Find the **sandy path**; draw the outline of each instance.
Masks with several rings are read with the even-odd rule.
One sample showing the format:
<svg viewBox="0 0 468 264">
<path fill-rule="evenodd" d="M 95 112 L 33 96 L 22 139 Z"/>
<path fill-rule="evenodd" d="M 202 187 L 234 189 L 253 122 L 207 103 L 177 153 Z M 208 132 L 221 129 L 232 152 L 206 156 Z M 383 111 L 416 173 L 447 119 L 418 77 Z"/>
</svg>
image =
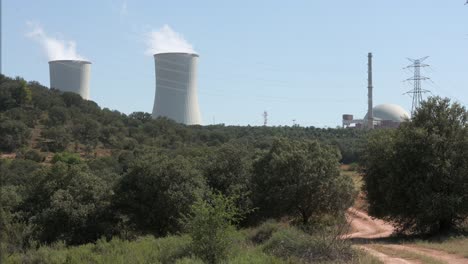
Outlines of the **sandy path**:
<svg viewBox="0 0 468 264">
<path fill-rule="evenodd" d="M 393 226 L 379 219 L 374 219 L 370 217 L 364 212 L 352 208 L 347 211 L 347 218 L 350 223 L 352 232 L 350 234 L 343 236 L 343 238 L 359 240 L 357 239 L 362 239 L 363 243 L 361 245 L 357 245 L 356 247 L 366 251 L 380 260 L 384 263 L 392 264 L 407 263 L 421 263 L 421 261 L 399 257 L 387 255 L 366 244 L 374 239 L 390 237 L 394 230 Z M 423 255 L 434 259 L 438 261 L 452 264 L 468 264 L 468 259 L 460 256 L 441 251 L 414 246 L 395 244 L 379 244 L 386 248 L 393 249 L 396 254 L 399 251 L 404 251 Z"/>
</svg>

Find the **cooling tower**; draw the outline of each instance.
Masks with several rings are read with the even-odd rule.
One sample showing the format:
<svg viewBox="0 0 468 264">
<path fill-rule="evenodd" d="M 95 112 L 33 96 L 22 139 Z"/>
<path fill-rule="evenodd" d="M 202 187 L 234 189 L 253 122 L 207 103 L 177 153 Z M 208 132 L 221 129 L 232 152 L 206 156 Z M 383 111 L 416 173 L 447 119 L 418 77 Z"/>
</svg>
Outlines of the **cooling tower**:
<svg viewBox="0 0 468 264">
<path fill-rule="evenodd" d="M 83 99 L 89 100 L 89 90 L 90 72 L 90 68 L 91 62 L 87 61 L 77 60 L 55 60 L 53 61 L 49 61 L 50 79 L 50 88 L 58 89 L 58 90 L 66 92 L 71 92 L 79 94 Z"/>
<path fill-rule="evenodd" d="M 197 88 L 197 67 L 198 55 L 190 53 L 159 53 L 154 55 L 155 62 L 156 88 L 154 104 L 152 116 L 155 118 L 162 116 L 172 119 L 179 123 L 190 125 L 201 124 L 201 117 L 198 103 Z"/>
</svg>

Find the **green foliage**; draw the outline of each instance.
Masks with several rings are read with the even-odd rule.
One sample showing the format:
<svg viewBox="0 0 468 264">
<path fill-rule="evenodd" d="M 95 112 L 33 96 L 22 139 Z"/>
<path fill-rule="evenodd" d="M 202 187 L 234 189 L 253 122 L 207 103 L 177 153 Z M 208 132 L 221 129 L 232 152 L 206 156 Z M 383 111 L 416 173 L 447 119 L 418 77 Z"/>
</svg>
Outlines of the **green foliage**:
<svg viewBox="0 0 468 264">
<path fill-rule="evenodd" d="M 268 241 L 266 241 L 263 247 L 264 252 L 285 259 L 291 259 L 296 263 L 300 262 L 311 263 L 315 263 L 321 261 L 345 262 L 346 264 L 352 258 L 353 252 L 350 243 L 346 241 L 338 239 L 335 235 L 324 232 L 310 235 L 299 230 L 293 227 L 287 227 L 281 229 L 274 233 Z"/>
<path fill-rule="evenodd" d="M 310 197 L 319 197 L 301 190 L 314 190 L 309 183 L 294 185 L 288 180 L 281 194 L 289 199 L 276 205 L 270 198 L 268 188 L 256 195 L 253 205 L 254 191 L 264 181 L 274 189 L 276 184 L 282 184 L 284 179 L 277 181 L 279 174 L 266 173 L 270 168 L 254 170 L 253 163 L 258 164 L 276 144 L 274 138 L 283 137 L 298 142 L 321 141 L 320 149 L 299 161 L 307 166 L 277 162 L 276 166 L 291 174 L 294 181 L 301 183 L 304 175 L 325 176 L 320 182 L 320 204 L 331 201 L 327 208 L 337 208 L 332 197 L 339 203 L 343 193 L 348 193 L 347 178 L 335 178 L 333 169 L 339 158 L 329 145 L 339 148 L 343 154 L 342 162 L 355 161 L 359 144 L 367 132 L 353 129 L 324 129 L 312 127 L 248 127 L 219 125 L 211 126 L 186 126 L 165 118 L 153 119 L 149 113 L 138 112 L 128 115 L 107 108 L 101 109 L 96 103 L 83 99 L 78 95 L 47 88 L 37 83 L 0 76 L 0 151 L 19 154 L 15 160 L 0 160 L 0 174 L 9 200 L 3 208 L 9 235 L 9 247 L 19 251 L 25 251 L 36 243 L 48 243 L 63 255 L 58 255 L 44 248 L 19 261 L 55 262 L 48 257 L 50 253 L 60 262 L 100 262 L 71 254 L 60 246 L 95 241 L 102 236 L 108 238 L 113 235 L 132 239 L 142 234 L 164 235 L 181 231 L 179 216 L 188 214 L 191 205 L 206 194 L 208 188 L 234 198 L 235 205 L 241 212 L 250 212 L 254 206 L 261 207 L 258 214 L 247 214 L 241 225 L 254 223 L 263 217 L 298 214 L 299 210 L 289 211 L 284 205 L 303 199 L 300 195 L 288 198 L 295 188 Z M 277 263 L 279 259 L 245 246 L 246 255 L 232 253 L 228 262 L 241 263 L 257 260 L 261 263 Z M 172 263 L 176 261 L 200 262 L 195 256 L 185 255 L 166 261 Z M 320 158 L 321 153 L 326 159 L 333 155 L 333 166 L 326 167 Z M 310 173 L 316 164 L 325 171 L 323 175 Z M 301 151 L 294 150 L 291 155 L 283 155 L 293 161 Z M 43 152 L 55 152 L 50 164 L 42 158 L 53 154 Z M 163 261 L 164 257 L 156 257 L 147 262 Z M 323 206 L 313 214 L 323 214 Z M 306 168 L 305 172 L 297 174 L 292 172 Z M 123 262 L 118 259 L 109 258 L 110 262 Z M 124 262 L 131 262 L 127 256 Z"/>
<path fill-rule="evenodd" d="M 41 148 L 45 151 L 58 152 L 65 151 L 70 143 L 72 138 L 65 126 L 55 126 L 42 130 L 41 136 L 45 139 L 41 142 Z"/>
<path fill-rule="evenodd" d="M 51 161 L 53 164 L 60 162 L 68 164 L 78 164 L 82 163 L 82 161 L 79 155 L 74 153 L 66 152 L 61 152 L 63 153 L 58 153 L 54 155 Z"/>
<path fill-rule="evenodd" d="M 252 231 L 249 236 L 252 242 L 257 244 L 261 244 L 270 239 L 272 235 L 280 229 L 281 229 L 281 224 L 274 220 L 271 220 L 271 219 L 264 222 L 259 226 L 253 230 Z"/>
<path fill-rule="evenodd" d="M 30 130 L 23 122 L 14 120 L 4 119 L 0 118 L 0 151 L 12 152 L 19 148 L 24 146 L 27 144 L 30 137 Z"/>
<path fill-rule="evenodd" d="M 234 225 L 240 221 L 243 213 L 237 208 L 233 197 L 226 197 L 221 194 L 210 194 L 203 200 L 200 199 L 191 206 L 189 215 L 184 221 L 187 231 L 192 240 L 192 249 L 194 254 L 207 263 L 214 264 L 221 263 L 226 260 L 235 240 L 235 235 L 236 231 Z"/>
<path fill-rule="evenodd" d="M 378 131 L 369 138 L 363 159 L 365 189 L 369 202 L 369 212 L 373 215 L 391 220 L 398 224 L 401 231 L 435 232 L 448 230 L 468 217 L 468 132 L 467 121 L 468 115 L 465 108 L 456 103 L 450 104 L 449 100 L 436 97 L 425 101 L 414 115 L 411 121 L 404 124 L 396 131 Z"/>
<path fill-rule="evenodd" d="M 141 156 L 131 166 L 128 173 L 124 176 L 117 187 L 115 204 L 123 214 L 128 215 L 132 221 L 136 224 L 138 231 L 162 235 L 179 230 L 179 223 L 177 219 L 183 214 L 188 213 L 191 204 L 199 197 L 201 197 L 204 187 L 204 181 L 200 174 L 187 159 L 180 156 L 172 157 L 158 153 L 149 153 Z"/>
<path fill-rule="evenodd" d="M 212 189 L 221 193 L 227 196 L 235 196 L 239 198 L 236 201 L 237 206 L 242 210 L 247 211 L 251 210 L 253 207 L 251 199 L 251 186 L 250 186 L 252 162 L 253 156 L 243 145 L 223 144 L 208 155 L 202 169 L 208 185 Z"/>
<path fill-rule="evenodd" d="M 33 249 L 21 254 L 16 254 L 8 257 L 5 263 L 17 264 L 42 263 L 58 264 L 65 263 L 75 264 L 88 263 L 136 263 L 134 264 L 155 263 L 170 264 L 190 256 L 189 246 L 190 242 L 189 238 L 185 236 L 171 236 L 156 239 L 150 235 L 131 242 L 118 239 L 115 238 L 109 241 L 102 239 L 98 240 L 95 244 L 88 244 L 77 247 L 66 247 L 61 243 L 56 243 L 48 247 L 41 247 L 37 250 Z"/>
<path fill-rule="evenodd" d="M 39 151 L 32 149 L 30 149 L 24 153 L 24 159 L 29 160 L 31 160 L 37 162 L 43 162 L 45 160 L 45 156 L 40 153 Z"/>
<path fill-rule="evenodd" d="M 112 191 L 104 181 L 90 172 L 86 165 L 80 164 L 67 164 L 59 162 L 49 168 L 44 168 L 35 174 L 28 187 L 28 196 L 21 205 L 22 217 L 25 220 L 29 220 L 37 226 L 36 232 L 39 240 L 48 243 L 59 240 L 63 240 L 68 244 L 77 244 L 95 240 L 100 236 L 110 232 L 107 228 L 111 228 L 112 223 L 107 222 Z"/>
<path fill-rule="evenodd" d="M 352 205 L 356 192 L 351 178 L 340 175 L 338 165 L 339 155 L 334 148 L 322 145 L 315 141 L 297 141 L 282 139 L 278 139 L 269 151 L 254 164 L 253 189 L 255 196 L 255 206 L 259 208 L 259 212 L 266 217 L 280 217 L 294 214 L 300 217 L 303 224 L 307 224 L 309 220 L 314 214 L 333 213 L 339 215 Z"/>
</svg>

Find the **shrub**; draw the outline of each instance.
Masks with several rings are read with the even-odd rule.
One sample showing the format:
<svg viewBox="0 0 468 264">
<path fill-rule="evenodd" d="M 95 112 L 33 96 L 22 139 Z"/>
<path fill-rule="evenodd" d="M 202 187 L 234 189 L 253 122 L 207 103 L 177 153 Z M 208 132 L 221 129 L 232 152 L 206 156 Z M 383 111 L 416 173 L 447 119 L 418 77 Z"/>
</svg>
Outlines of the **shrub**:
<svg viewBox="0 0 468 264">
<path fill-rule="evenodd" d="M 195 255 L 206 262 L 211 264 L 215 264 L 223 262 L 232 248 L 236 235 L 234 224 L 240 221 L 241 213 L 235 205 L 235 200 L 230 197 L 226 197 L 221 194 L 209 194 L 205 200 L 199 200 L 191 206 L 190 214 L 184 220 L 186 229 L 192 240 L 192 248 Z"/>
<path fill-rule="evenodd" d="M 273 234 L 281 228 L 279 223 L 274 220 L 269 220 L 265 222 L 264 222 L 259 226 L 252 230 L 250 234 L 249 235 L 249 239 L 253 242 L 257 244 L 261 244 L 270 239 Z"/>
<path fill-rule="evenodd" d="M 23 122 L 14 120 L 4 119 L 0 119 L 0 150 L 11 152 L 21 147 L 26 145 L 30 137 L 30 130 Z"/>
<path fill-rule="evenodd" d="M 45 156 L 40 153 L 39 151 L 35 150 L 28 150 L 24 155 L 24 159 L 29 160 L 31 160 L 37 162 L 43 162 L 45 160 Z"/>
<path fill-rule="evenodd" d="M 82 161 L 79 155 L 79 154 L 72 153 L 66 152 L 62 152 L 64 153 L 58 153 L 54 155 L 51 162 L 53 163 L 62 162 L 68 164 L 78 164 L 82 163 Z"/>
<path fill-rule="evenodd" d="M 121 213 L 128 216 L 130 220 L 140 232 L 148 232 L 159 235 L 165 235 L 170 232 L 175 232 L 179 231 L 180 227 L 178 219 L 182 214 L 187 214 L 191 205 L 197 198 L 201 196 L 204 189 L 204 183 L 201 175 L 188 160 L 180 156 L 174 158 L 166 155 L 156 155 L 144 155 L 138 158 L 133 164 L 126 175 L 124 175 L 118 184 L 116 194 L 115 205 Z"/>
<path fill-rule="evenodd" d="M 274 233 L 270 239 L 263 245 L 263 249 L 266 253 L 285 259 L 296 259 L 296 262 L 303 261 L 307 263 L 314 263 L 320 261 L 345 261 L 350 259 L 353 254 L 350 243 L 339 239 L 335 235 L 331 233 L 322 232 L 311 235 L 305 233 L 294 227 L 286 227 Z"/>
</svg>

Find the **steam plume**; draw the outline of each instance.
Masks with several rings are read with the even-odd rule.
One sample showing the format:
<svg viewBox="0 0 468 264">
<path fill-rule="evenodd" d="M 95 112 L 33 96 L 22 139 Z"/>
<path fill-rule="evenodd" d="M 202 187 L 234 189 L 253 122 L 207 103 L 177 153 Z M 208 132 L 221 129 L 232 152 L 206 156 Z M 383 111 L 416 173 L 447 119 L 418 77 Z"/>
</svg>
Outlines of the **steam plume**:
<svg viewBox="0 0 468 264">
<path fill-rule="evenodd" d="M 184 39 L 182 35 L 172 30 L 168 25 L 164 25 L 163 27 L 156 31 L 154 30 L 148 33 L 147 34 L 147 47 L 146 54 L 151 55 L 160 53 L 173 52 L 196 53 L 191 45 Z"/>
<path fill-rule="evenodd" d="M 27 24 L 31 30 L 25 35 L 28 37 L 39 42 L 45 51 L 47 55 L 49 60 L 87 60 L 80 55 L 76 51 L 76 43 L 73 41 L 67 41 L 49 36 L 45 32 L 42 27 L 34 23 L 28 22 Z"/>
</svg>

